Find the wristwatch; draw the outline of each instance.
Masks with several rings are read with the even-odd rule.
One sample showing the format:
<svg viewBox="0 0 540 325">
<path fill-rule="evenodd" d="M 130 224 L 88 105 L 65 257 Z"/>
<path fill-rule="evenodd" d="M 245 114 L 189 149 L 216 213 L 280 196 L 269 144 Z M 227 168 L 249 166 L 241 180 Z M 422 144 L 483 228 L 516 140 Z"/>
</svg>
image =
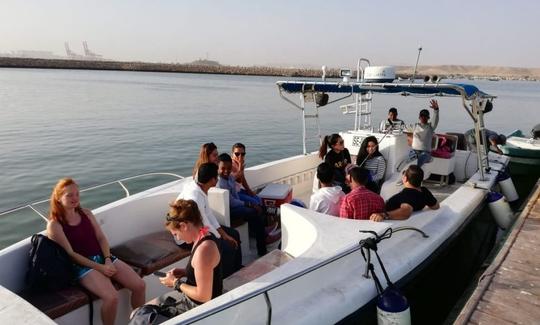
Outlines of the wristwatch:
<svg viewBox="0 0 540 325">
<path fill-rule="evenodd" d="M 180 285 L 186 283 L 186 279 L 184 278 L 179 278 L 175 280 L 174 285 L 174 290 L 181 292 L 180 286 L 182 286 Z"/>
</svg>

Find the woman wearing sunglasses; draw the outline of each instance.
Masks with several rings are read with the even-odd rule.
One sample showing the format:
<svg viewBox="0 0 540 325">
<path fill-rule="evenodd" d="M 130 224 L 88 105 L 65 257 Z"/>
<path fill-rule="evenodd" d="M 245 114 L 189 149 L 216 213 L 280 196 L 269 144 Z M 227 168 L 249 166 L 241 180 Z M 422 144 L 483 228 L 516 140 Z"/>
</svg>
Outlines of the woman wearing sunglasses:
<svg viewBox="0 0 540 325">
<path fill-rule="evenodd" d="M 346 183 L 346 167 L 351 164 L 351 157 L 349 151 L 345 147 L 343 138 L 338 134 L 332 134 L 324 137 L 323 143 L 321 145 L 319 151 L 319 157 L 334 167 L 334 175 L 335 173 L 334 181 L 337 185 L 341 186 L 343 191 L 347 194 L 350 190 L 349 186 Z"/>
</svg>

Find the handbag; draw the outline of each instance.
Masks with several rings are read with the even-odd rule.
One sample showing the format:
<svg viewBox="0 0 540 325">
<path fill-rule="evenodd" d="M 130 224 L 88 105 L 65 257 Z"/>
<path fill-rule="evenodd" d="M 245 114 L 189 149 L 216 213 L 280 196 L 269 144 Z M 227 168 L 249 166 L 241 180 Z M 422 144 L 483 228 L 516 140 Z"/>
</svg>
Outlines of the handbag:
<svg viewBox="0 0 540 325">
<path fill-rule="evenodd" d="M 171 297 L 167 297 L 167 299 L 162 303 L 158 305 L 152 304 L 147 304 L 143 305 L 134 311 L 131 316 L 128 325 L 148 325 L 159 324 L 175 316 L 174 309 L 175 306 L 180 303 L 180 302 Z"/>
</svg>

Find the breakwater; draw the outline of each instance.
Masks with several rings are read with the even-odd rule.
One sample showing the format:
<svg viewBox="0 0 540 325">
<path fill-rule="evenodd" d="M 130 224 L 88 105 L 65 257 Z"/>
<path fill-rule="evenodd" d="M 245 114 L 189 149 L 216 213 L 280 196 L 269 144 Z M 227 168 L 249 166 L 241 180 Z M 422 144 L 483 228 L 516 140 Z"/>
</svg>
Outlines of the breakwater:
<svg viewBox="0 0 540 325">
<path fill-rule="evenodd" d="M 131 71 L 162 72 L 187 73 L 241 75 L 276 76 L 297 77 L 301 76 L 306 77 L 318 77 L 322 74 L 320 70 L 295 68 L 283 68 L 256 66 L 245 67 L 239 66 L 183 64 L 113 61 L 68 60 L 60 59 L 9 58 L 5 57 L 0 59 L 0 67 L 7 68 L 30 68 L 55 69 L 106 70 Z M 335 77 L 339 76 L 339 69 L 330 69 L 326 72 L 328 77 Z"/>
<path fill-rule="evenodd" d="M 133 71 L 211 74 L 240 75 L 299 77 L 317 78 L 321 76 L 321 69 L 299 68 L 290 68 L 259 66 L 232 66 L 216 64 L 212 65 L 193 63 L 158 63 L 130 61 L 88 60 L 54 59 L 0 57 L 0 68 L 22 68 L 57 69 L 104 70 Z M 484 79 L 496 76 L 501 79 L 540 80 L 540 68 L 493 67 L 483 66 L 441 65 L 420 65 L 416 77 L 421 79 L 426 75 L 437 75 L 442 78 L 455 79 L 478 78 Z M 413 66 L 396 66 L 396 77 L 407 78 L 412 76 Z M 330 78 L 339 78 L 339 69 L 329 68 L 325 74 Z"/>
</svg>

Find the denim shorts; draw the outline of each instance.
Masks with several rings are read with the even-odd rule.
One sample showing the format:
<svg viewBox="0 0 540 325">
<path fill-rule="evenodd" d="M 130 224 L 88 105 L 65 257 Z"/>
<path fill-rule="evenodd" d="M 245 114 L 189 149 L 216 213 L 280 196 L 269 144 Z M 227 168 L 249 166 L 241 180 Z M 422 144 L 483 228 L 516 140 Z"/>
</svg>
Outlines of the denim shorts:
<svg viewBox="0 0 540 325">
<path fill-rule="evenodd" d="M 81 279 L 94 269 L 87 267 L 77 264 L 73 264 L 74 273 L 77 279 Z M 100 264 L 105 264 L 105 260 L 103 256 L 104 255 L 98 254 L 100 255 L 89 256 L 88 258 L 93 261 Z M 116 257 L 111 255 L 111 261 L 114 263 L 117 259 Z"/>
</svg>

